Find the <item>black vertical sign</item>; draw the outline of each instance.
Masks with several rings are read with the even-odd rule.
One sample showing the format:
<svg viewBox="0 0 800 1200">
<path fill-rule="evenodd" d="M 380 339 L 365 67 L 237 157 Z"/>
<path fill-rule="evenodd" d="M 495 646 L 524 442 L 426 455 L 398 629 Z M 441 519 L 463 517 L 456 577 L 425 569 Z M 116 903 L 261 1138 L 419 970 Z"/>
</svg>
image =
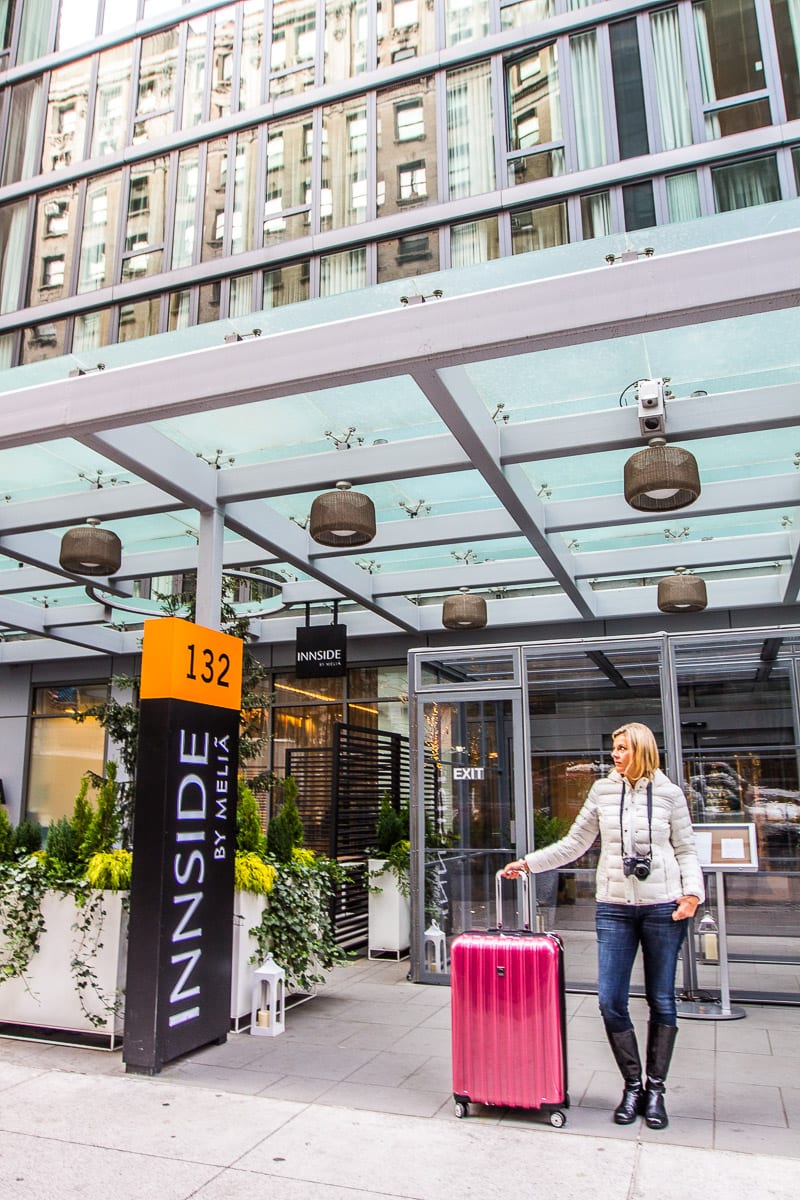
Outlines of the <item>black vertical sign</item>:
<svg viewBox="0 0 800 1200">
<path fill-rule="evenodd" d="M 145 624 L 138 753 L 124 1045 L 123 1055 L 128 1071 L 156 1074 L 164 1063 L 208 1043 L 225 1041 L 229 1029 L 239 720 L 242 641 L 174 618 L 166 618 Z"/>
</svg>

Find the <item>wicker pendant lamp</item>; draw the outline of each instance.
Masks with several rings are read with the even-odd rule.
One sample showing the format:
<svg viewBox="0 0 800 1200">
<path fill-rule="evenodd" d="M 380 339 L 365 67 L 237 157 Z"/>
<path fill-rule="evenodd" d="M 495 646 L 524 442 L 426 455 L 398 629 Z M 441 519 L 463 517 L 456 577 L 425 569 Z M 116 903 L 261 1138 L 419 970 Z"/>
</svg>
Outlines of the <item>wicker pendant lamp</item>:
<svg viewBox="0 0 800 1200">
<path fill-rule="evenodd" d="M 690 452 L 680 447 L 666 444 L 663 438 L 653 438 L 646 448 L 633 454 L 626 462 L 624 468 L 624 492 L 626 501 L 633 507 L 641 511 L 662 512 L 674 510 L 688 506 L 697 499 L 702 491 L 696 459 Z"/>
<path fill-rule="evenodd" d="M 679 613 L 702 612 L 707 606 L 707 590 L 704 580 L 695 575 L 686 572 L 681 568 L 676 568 L 672 575 L 662 578 L 658 585 L 657 602 L 659 610 L 666 613 Z"/>
<path fill-rule="evenodd" d="M 321 494 L 313 502 L 310 513 L 309 530 L 312 539 L 323 545 L 341 547 L 364 545 L 374 538 L 376 531 L 376 520 L 373 502 L 368 496 L 350 490 L 350 482 L 341 481 L 336 484 L 337 490 Z"/>
<path fill-rule="evenodd" d="M 69 530 L 63 535 L 61 543 L 59 561 L 62 568 L 73 573 L 86 576 L 110 576 L 120 569 L 122 548 L 119 537 L 110 530 L 100 528 L 98 518 L 86 518 L 86 524 Z"/>
<path fill-rule="evenodd" d="M 487 624 L 487 609 L 486 602 L 482 597 L 468 593 L 468 589 L 463 589 L 457 594 L 451 595 L 445 598 L 442 611 L 442 623 L 445 628 L 452 629 L 481 629 Z"/>
</svg>

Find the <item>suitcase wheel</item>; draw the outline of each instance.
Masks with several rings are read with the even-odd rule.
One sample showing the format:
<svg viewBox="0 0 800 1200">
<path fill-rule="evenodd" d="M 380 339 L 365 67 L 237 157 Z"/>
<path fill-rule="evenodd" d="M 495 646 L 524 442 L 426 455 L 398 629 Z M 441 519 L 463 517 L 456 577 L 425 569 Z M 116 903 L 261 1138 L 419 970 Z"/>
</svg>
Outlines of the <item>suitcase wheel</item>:
<svg viewBox="0 0 800 1200">
<path fill-rule="evenodd" d="M 469 1112 L 469 1107 L 467 1103 L 456 1099 L 454 1107 L 455 1116 L 460 1119 L 467 1117 Z"/>
<path fill-rule="evenodd" d="M 560 1110 L 553 1110 L 550 1114 L 549 1120 L 551 1125 L 555 1128 L 562 1128 L 566 1122 L 566 1115 Z"/>
</svg>

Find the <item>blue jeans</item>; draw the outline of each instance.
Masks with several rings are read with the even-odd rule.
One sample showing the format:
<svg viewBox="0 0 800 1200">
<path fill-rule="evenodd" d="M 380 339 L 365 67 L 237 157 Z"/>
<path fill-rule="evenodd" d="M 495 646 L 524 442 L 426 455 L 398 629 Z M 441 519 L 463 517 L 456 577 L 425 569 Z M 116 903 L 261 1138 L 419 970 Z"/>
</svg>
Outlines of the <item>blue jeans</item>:
<svg viewBox="0 0 800 1200">
<path fill-rule="evenodd" d="M 675 979 L 678 959 L 687 931 L 687 920 L 672 921 L 675 903 L 633 906 L 599 902 L 596 907 L 596 925 L 598 944 L 598 996 L 600 1010 L 608 1032 L 620 1032 L 632 1028 L 628 1005 L 631 973 L 638 946 L 642 949 L 646 998 L 650 1009 L 650 1020 L 658 1024 L 676 1026 Z"/>
</svg>

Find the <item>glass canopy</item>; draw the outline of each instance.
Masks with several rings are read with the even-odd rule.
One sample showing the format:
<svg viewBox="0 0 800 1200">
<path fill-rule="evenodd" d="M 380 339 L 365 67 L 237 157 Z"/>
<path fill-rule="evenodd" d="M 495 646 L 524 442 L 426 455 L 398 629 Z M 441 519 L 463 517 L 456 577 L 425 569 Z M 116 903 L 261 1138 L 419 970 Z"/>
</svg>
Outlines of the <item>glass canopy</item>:
<svg viewBox="0 0 800 1200">
<path fill-rule="evenodd" d="M 680 567 L 704 576 L 711 612 L 771 614 L 780 623 L 800 587 L 800 316 L 796 264 L 800 259 L 800 201 L 787 201 L 678 225 L 538 252 L 105 348 L 89 356 L 54 359 L 0 373 L 0 475 L 4 502 L 0 544 L 0 617 L 5 661 L 24 661 L 42 640 L 108 653 L 135 650 L 138 628 L 167 584 L 204 574 L 218 536 L 224 572 L 266 571 L 273 586 L 237 598 L 259 641 L 290 641 L 308 606 L 346 605 L 351 635 L 440 635 L 442 597 L 465 587 L 488 600 L 489 628 L 501 637 L 554 622 L 581 624 L 640 618 L 666 625 L 655 604 L 658 579 Z M 639 424 L 635 385 L 649 378 L 666 381 L 666 440 L 693 452 L 703 487 L 695 504 L 672 512 L 642 513 L 624 501 L 622 482 L 625 459 L 648 444 Z M 376 508 L 378 535 L 366 546 L 342 549 L 315 544 L 307 529 L 312 501 L 343 479 L 370 496 Z M 123 563 L 114 579 L 92 581 L 65 574 L 58 562 L 61 535 L 92 516 L 123 540 Z"/>
</svg>

